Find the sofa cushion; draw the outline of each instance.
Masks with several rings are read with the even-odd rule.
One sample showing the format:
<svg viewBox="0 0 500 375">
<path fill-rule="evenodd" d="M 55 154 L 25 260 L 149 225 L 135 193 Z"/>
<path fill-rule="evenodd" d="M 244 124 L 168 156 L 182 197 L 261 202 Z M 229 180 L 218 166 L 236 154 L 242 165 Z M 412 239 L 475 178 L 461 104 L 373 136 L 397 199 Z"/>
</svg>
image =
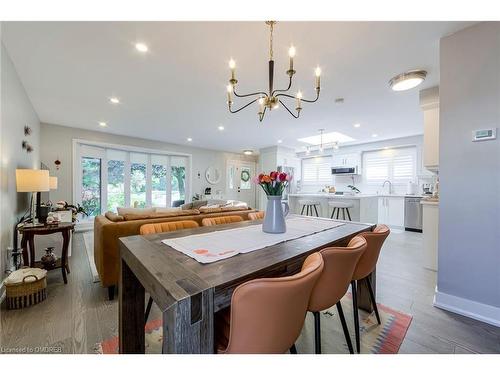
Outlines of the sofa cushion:
<svg viewBox="0 0 500 375">
<path fill-rule="evenodd" d="M 198 200 L 196 201 L 195 201 L 181 205 L 181 209 L 183 210 L 190 209 L 200 209 L 198 208 L 207 204 L 207 200 Z"/>
<path fill-rule="evenodd" d="M 155 208 L 134 208 L 118 207 L 117 209 L 118 215 L 124 216 L 129 214 L 138 215 L 147 215 L 151 214 L 155 212 Z"/>
<path fill-rule="evenodd" d="M 141 220 L 148 219 L 153 215 L 153 213 L 149 214 L 138 214 L 131 213 L 127 214 L 124 214 L 123 216 L 125 221 Z"/>
<path fill-rule="evenodd" d="M 111 221 L 115 222 L 119 222 L 124 220 L 124 217 L 115 213 L 111 211 L 108 211 L 105 213 L 105 217 Z"/>
<path fill-rule="evenodd" d="M 200 211 L 196 209 L 182 210 L 179 210 L 181 209 L 169 212 L 165 211 L 166 212 L 157 212 L 150 215 L 149 214 L 149 218 L 154 219 L 152 218 L 172 217 L 180 216 L 195 215 L 199 215 Z"/>
<path fill-rule="evenodd" d="M 155 213 L 173 213 L 181 211 L 181 207 L 156 207 L 155 209 Z"/>
<path fill-rule="evenodd" d="M 214 205 L 210 206 L 203 206 L 199 208 L 200 213 L 209 213 L 222 212 L 222 208 L 217 205 Z"/>
</svg>

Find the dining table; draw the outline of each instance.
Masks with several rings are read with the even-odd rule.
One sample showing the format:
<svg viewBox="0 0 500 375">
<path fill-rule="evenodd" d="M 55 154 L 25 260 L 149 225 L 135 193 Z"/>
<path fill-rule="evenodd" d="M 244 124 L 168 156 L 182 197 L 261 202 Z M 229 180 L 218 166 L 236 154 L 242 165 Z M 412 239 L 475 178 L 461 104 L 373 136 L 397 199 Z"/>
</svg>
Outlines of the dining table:
<svg viewBox="0 0 500 375">
<path fill-rule="evenodd" d="M 145 301 L 146 293 L 151 296 L 161 312 L 163 333 L 162 353 L 193 354 L 214 353 L 214 314 L 230 305 L 232 294 L 236 287 L 252 279 L 287 276 L 299 272 L 304 260 L 308 255 L 330 246 L 346 246 L 353 237 L 360 233 L 373 230 L 375 224 L 342 221 L 342 225 L 326 230 L 269 246 L 251 252 L 204 264 L 165 244 L 164 240 L 256 225 L 262 226 L 262 220 L 254 220 L 214 226 L 208 226 L 148 235 L 138 235 L 120 238 L 119 321 L 119 352 L 124 354 L 145 353 Z M 358 306 L 371 313 L 372 307 L 366 283 L 358 282 Z M 375 286 L 375 270 L 370 276 L 372 285 Z"/>
</svg>

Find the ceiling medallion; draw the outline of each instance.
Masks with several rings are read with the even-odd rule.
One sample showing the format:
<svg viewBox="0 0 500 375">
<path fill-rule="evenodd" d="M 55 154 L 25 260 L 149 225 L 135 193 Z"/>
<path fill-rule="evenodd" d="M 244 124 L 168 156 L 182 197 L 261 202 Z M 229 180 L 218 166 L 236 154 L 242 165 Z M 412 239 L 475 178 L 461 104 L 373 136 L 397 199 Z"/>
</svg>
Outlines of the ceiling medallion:
<svg viewBox="0 0 500 375">
<path fill-rule="evenodd" d="M 231 78 L 227 87 L 227 98 L 228 108 L 231 113 L 236 113 L 257 102 L 259 107 L 258 114 L 261 123 L 268 108 L 270 110 L 278 108 L 280 103 L 294 118 L 298 118 L 302 109 L 302 102 L 313 103 L 318 100 L 320 92 L 320 80 L 321 70 L 318 66 L 315 71 L 316 79 L 316 97 L 313 101 L 302 98 L 302 94 L 299 90 L 295 96 L 287 94 L 292 85 L 292 80 L 293 76 L 296 72 L 293 68 L 293 61 L 296 51 L 294 45 L 289 48 L 289 68 L 285 73 L 290 77 L 287 89 L 274 89 L 274 71 L 273 48 L 273 31 L 276 21 L 265 21 L 270 28 L 270 48 L 269 52 L 270 58 L 268 63 L 269 71 L 269 93 L 263 91 L 247 94 L 238 94 L 235 89 L 238 81 L 235 77 L 235 62 L 232 58 L 229 62 L 229 66 L 231 71 Z M 232 95 L 240 98 L 249 97 L 257 97 L 237 110 L 232 109 L 233 100 Z M 295 113 L 282 101 L 286 98 L 296 99 Z"/>
</svg>

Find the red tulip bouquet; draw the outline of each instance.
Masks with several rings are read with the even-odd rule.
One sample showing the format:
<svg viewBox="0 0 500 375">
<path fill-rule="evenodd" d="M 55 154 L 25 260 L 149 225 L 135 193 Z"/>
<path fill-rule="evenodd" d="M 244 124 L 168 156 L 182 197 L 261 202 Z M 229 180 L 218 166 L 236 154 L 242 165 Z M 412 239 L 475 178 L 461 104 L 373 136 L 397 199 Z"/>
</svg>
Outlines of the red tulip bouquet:
<svg viewBox="0 0 500 375">
<path fill-rule="evenodd" d="M 271 171 L 269 175 L 260 173 L 258 176 L 254 177 L 253 182 L 261 186 L 267 196 L 281 196 L 283 192 L 288 185 L 291 180 L 291 176 L 283 172 Z"/>
</svg>

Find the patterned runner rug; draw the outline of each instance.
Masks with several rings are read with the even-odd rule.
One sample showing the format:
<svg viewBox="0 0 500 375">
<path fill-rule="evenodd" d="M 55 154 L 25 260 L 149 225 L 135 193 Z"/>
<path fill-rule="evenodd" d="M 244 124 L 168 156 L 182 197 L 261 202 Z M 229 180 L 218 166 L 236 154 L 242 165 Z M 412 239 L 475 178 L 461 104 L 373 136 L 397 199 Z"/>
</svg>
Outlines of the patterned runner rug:
<svg viewBox="0 0 500 375">
<path fill-rule="evenodd" d="M 369 314 L 359 309 L 360 321 L 361 353 L 384 354 L 397 354 L 400 346 L 403 341 L 412 319 L 411 315 L 400 312 L 378 303 L 382 324 L 378 326 L 374 313 Z M 325 311 L 321 315 L 322 354 L 349 354 L 343 333 L 336 306 Z M 161 353 L 162 332 L 161 319 L 149 321 L 145 328 L 146 336 L 146 353 L 150 354 Z M 296 345 L 299 354 L 314 354 L 314 319 L 311 313 L 308 313 L 304 327 Z M 342 300 L 342 305 L 354 348 L 355 346 L 352 301 L 349 293 Z M 96 345 L 95 353 L 106 354 L 118 353 L 118 337 L 113 337 Z"/>
</svg>

